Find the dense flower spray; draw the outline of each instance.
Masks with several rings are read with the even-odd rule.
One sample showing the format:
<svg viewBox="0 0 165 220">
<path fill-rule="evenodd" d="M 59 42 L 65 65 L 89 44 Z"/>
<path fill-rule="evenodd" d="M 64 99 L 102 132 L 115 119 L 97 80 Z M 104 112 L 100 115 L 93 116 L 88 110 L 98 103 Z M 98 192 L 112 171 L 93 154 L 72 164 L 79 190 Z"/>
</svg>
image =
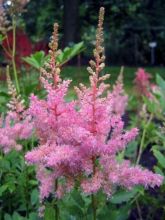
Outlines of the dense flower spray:
<svg viewBox="0 0 165 220">
<path fill-rule="evenodd" d="M 30 116 L 28 116 L 23 103 L 24 102 L 21 98 L 19 94 L 18 96 L 16 90 L 11 80 L 9 74 L 7 76 L 8 88 L 8 92 L 11 97 L 11 101 L 7 104 L 8 108 L 9 109 L 5 118 L 1 117 L 0 132 L 0 150 L 1 148 L 4 153 L 7 153 L 13 149 L 17 150 L 21 150 L 22 148 L 21 144 L 19 144 L 20 139 L 21 140 L 28 139 L 32 134 L 33 126 L 30 119 Z"/>
<path fill-rule="evenodd" d="M 116 157 L 118 153 L 124 149 L 130 141 L 136 137 L 138 131 L 135 127 L 129 131 L 123 130 L 124 124 L 121 118 L 123 112 L 114 111 L 114 104 L 115 94 L 106 91 L 110 87 L 104 82 L 110 75 L 99 76 L 105 65 L 104 47 L 102 47 L 103 39 L 103 26 L 104 8 L 100 9 L 99 21 L 96 38 L 96 47 L 94 51 L 95 60 L 91 60 L 88 69 L 90 76 L 90 87 L 85 87 L 82 83 L 79 88 L 75 88 L 78 98 L 76 101 L 66 102 L 65 99 L 70 81 L 61 79 L 59 74 L 60 70 L 56 57 L 58 53 L 58 25 L 54 24 L 54 30 L 50 47 L 50 60 L 41 71 L 41 80 L 47 92 L 47 97 L 43 100 L 38 99 L 36 96 L 32 95 L 30 104 L 29 113 L 33 120 L 35 133 L 39 141 L 39 146 L 26 154 L 26 161 L 31 164 L 35 164 L 37 169 L 37 177 L 40 183 L 40 197 L 41 201 L 46 198 L 51 194 L 55 197 L 61 198 L 65 192 L 69 192 L 75 184 L 80 186 L 81 190 L 87 194 L 93 194 L 102 189 L 108 196 L 111 196 L 116 186 L 122 186 L 130 189 L 137 184 L 141 184 L 145 186 L 159 186 L 162 182 L 162 177 L 147 170 L 143 170 L 140 166 L 131 166 L 130 162 L 126 160 L 119 162 Z M 116 86 L 121 91 L 121 86 Z"/>
</svg>

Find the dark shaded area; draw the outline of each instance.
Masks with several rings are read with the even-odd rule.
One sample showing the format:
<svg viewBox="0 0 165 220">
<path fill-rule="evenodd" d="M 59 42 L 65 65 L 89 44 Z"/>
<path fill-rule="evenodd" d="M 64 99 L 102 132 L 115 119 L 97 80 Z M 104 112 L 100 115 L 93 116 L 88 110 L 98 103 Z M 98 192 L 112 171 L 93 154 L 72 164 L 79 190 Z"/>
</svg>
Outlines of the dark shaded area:
<svg viewBox="0 0 165 220">
<path fill-rule="evenodd" d="M 86 50 L 84 53 L 82 61 L 86 61 L 88 57 L 90 57 L 95 38 L 95 30 L 97 23 L 99 7 L 104 6 L 106 10 L 104 28 L 105 26 L 105 44 L 107 59 L 107 63 L 113 64 L 138 65 L 151 65 L 151 49 L 148 44 L 151 42 L 157 42 L 157 46 L 154 50 L 154 65 L 165 65 L 165 54 L 164 50 L 165 44 L 164 37 L 165 39 L 165 19 L 164 15 L 165 9 L 165 0 L 159 0 L 155 1 L 151 0 L 137 0 L 133 1 L 129 0 L 81 0 L 40 0 L 39 2 L 35 0 L 31 0 L 27 8 L 27 13 L 23 16 L 26 24 L 26 29 L 30 36 L 32 36 L 33 40 L 39 40 L 43 39 L 48 41 L 51 34 L 52 26 L 55 21 L 59 23 L 60 27 L 60 33 L 61 44 L 63 47 L 69 44 L 83 40 L 86 46 Z"/>
</svg>

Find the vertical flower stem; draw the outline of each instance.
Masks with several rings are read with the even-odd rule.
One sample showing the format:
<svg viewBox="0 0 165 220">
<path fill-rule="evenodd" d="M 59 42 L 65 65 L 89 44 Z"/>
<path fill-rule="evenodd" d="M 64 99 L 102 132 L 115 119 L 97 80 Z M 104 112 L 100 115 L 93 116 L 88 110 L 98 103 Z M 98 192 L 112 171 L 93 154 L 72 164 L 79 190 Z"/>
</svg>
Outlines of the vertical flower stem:
<svg viewBox="0 0 165 220">
<path fill-rule="evenodd" d="M 139 220 L 143 220 L 140 206 L 138 200 L 136 198 L 135 202 L 136 200 L 136 204 L 139 217 Z"/>
<path fill-rule="evenodd" d="M 148 127 L 150 124 L 153 118 L 153 114 L 151 113 L 149 118 L 143 130 L 142 137 L 140 145 L 138 154 L 136 162 L 137 166 L 139 164 L 141 157 L 144 146 L 145 139 Z"/>
<path fill-rule="evenodd" d="M 97 209 L 96 204 L 96 199 L 94 194 L 92 194 L 91 197 L 92 206 L 93 216 L 93 220 L 96 220 Z M 93 175 L 95 175 L 96 169 L 95 162 L 95 158 L 92 158 L 93 166 Z"/>
<path fill-rule="evenodd" d="M 12 63 L 14 75 L 16 86 L 17 92 L 20 93 L 20 89 L 18 80 L 18 76 L 17 72 L 15 59 L 16 53 L 16 20 L 14 15 L 13 14 L 12 20 L 13 36 L 13 40 L 12 55 Z"/>
<path fill-rule="evenodd" d="M 140 161 L 144 146 L 145 139 L 148 127 L 150 124 L 153 118 L 153 114 L 151 113 L 149 118 L 143 130 L 142 137 L 140 145 L 138 154 L 136 162 L 136 165 L 138 165 Z M 137 197 L 135 201 L 136 203 L 137 210 L 139 217 L 140 218 L 138 219 L 143 220 L 141 212 L 141 210 Z"/>
<path fill-rule="evenodd" d="M 9 53 L 11 54 L 12 52 L 9 41 L 8 34 L 6 34 L 6 39 Z"/>
<path fill-rule="evenodd" d="M 28 189 L 28 185 L 29 179 L 26 164 L 25 167 L 25 172 L 24 170 L 25 174 L 26 182 L 25 189 L 25 193 L 26 207 L 26 217 L 29 218 L 29 195 L 28 197 L 29 194 Z"/>
<path fill-rule="evenodd" d="M 59 212 L 60 214 L 59 209 L 57 202 L 57 199 L 56 198 L 54 206 L 55 208 L 55 220 L 59 220 Z M 55 184 L 55 192 L 57 190 L 58 186 L 58 179 L 56 179 Z"/>
<path fill-rule="evenodd" d="M 93 193 L 91 196 L 92 204 L 93 218 L 93 220 L 96 220 L 96 214 L 97 210 L 96 205 L 95 195 Z"/>
</svg>

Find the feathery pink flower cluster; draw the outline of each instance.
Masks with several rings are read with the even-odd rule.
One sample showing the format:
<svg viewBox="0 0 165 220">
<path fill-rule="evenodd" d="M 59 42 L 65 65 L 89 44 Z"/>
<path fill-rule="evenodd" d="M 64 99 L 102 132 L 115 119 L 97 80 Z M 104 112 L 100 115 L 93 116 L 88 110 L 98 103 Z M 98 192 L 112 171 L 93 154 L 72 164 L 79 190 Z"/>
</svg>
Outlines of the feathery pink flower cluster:
<svg viewBox="0 0 165 220">
<path fill-rule="evenodd" d="M 152 88 L 154 85 L 150 82 L 151 78 L 152 78 L 150 74 L 146 72 L 143 68 L 139 68 L 137 72 L 136 71 L 136 76 L 134 81 L 136 90 L 137 92 L 140 96 L 142 95 L 147 97 L 151 99 L 153 98 L 152 89 Z"/>
<path fill-rule="evenodd" d="M 8 114 L 5 119 L 1 119 L 0 136 L 0 150 L 1 148 L 4 153 L 7 153 L 13 149 L 17 150 L 18 151 L 22 149 L 22 145 L 18 143 L 20 140 L 24 140 L 29 138 L 31 136 L 32 132 L 32 125 L 28 117 L 20 119 L 19 115 L 13 112 L 8 112 Z"/>
<path fill-rule="evenodd" d="M 23 101 L 17 93 L 15 88 L 10 79 L 9 74 L 8 77 L 8 87 L 9 93 L 12 97 L 9 103 L 8 104 L 9 111 L 7 113 L 6 117 L 4 118 L 1 117 L 0 126 L 0 149 L 5 153 L 7 153 L 13 149 L 18 150 L 18 151 L 22 149 L 22 147 L 19 143 L 20 140 L 28 139 L 32 134 L 33 127 L 30 116 L 28 116 L 23 104 Z"/>
<path fill-rule="evenodd" d="M 111 95 L 110 95 L 112 98 L 113 103 L 111 104 L 112 106 L 112 110 L 113 108 L 114 113 L 120 116 L 122 116 L 125 112 L 128 102 L 128 96 L 125 92 L 123 86 L 123 74 L 122 71 L 119 75 L 117 80 L 114 86 L 113 85 L 113 89 Z"/>
<path fill-rule="evenodd" d="M 58 44 L 57 39 L 57 26 L 55 23 L 53 37 L 50 46 L 50 61 L 46 66 L 49 70 L 42 70 L 42 75 L 41 79 L 48 94 L 46 100 L 41 100 L 32 94 L 29 113 L 33 120 L 35 131 L 39 141 L 39 146 L 26 154 L 26 161 L 31 164 L 35 164 L 37 169 L 37 177 L 40 182 L 40 197 L 41 201 L 46 198 L 51 194 L 60 199 L 65 192 L 69 192 L 77 183 L 86 194 L 91 194 L 103 190 L 108 196 L 112 195 L 114 187 L 118 185 L 130 189 L 134 186 L 140 184 L 146 186 L 160 186 L 163 179 L 160 175 L 155 174 L 148 170 L 144 170 L 139 166 L 131 166 L 130 161 L 125 161 L 119 162 L 116 157 L 118 153 L 124 149 L 128 143 L 135 139 L 138 132 L 139 131 L 135 128 L 125 132 L 123 128 L 124 124 L 121 118 L 122 113 L 114 112 L 113 105 L 115 96 L 110 93 L 106 93 L 108 86 L 103 82 L 110 76 L 106 75 L 100 77 L 99 74 L 104 67 L 104 49 L 101 45 L 103 40 L 102 36 L 103 34 L 102 28 L 103 22 L 104 9 L 101 8 L 96 39 L 96 48 L 94 52 L 95 61 L 91 60 L 88 69 L 90 76 L 90 86 L 86 87 L 81 84 L 79 88 L 75 88 L 77 93 L 78 101 L 66 102 L 65 99 L 70 81 L 61 81 L 59 74 L 60 70 L 56 60 L 57 48 Z"/>
<path fill-rule="evenodd" d="M 75 108 L 75 102 L 66 102 L 64 97 L 67 93 L 68 87 L 70 83 L 70 80 L 61 81 L 59 74 L 60 70 L 56 61 L 57 48 L 58 44 L 57 39 L 57 34 L 58 26 L 56 23 L 54 26 L 54 31 L 51 44 L 50 45 L 50 62 L 46 65 L 50 71 L 50 73 L 45 69 L 42 70 L 42 75 L 41 80 L 48 94 L 46 100 L 39 100 L 36 96 L 32 95 L 30 104 L 29 113 L 33 119 L 35 131 L 39 140 L 39 147 L 26 154 L 26 159 L 29 163 L 33 163 L 37 165 L 37 177 L 40 181 L 40 193 L 41 199 L 48 197 L 50 193 L 56 192 L 56 194 L 59 198 L 64 190 L 68 190 L 73 187 L 72 179 L 79 168 L 78 160 L 79 162 L 78 148 L 76 148 L 77 142 L 81 142 L 83 139 L 83 134 L 84 132 L 82 128 L 77 126 L 79 121 L 78 114 Z M 65 177 L 66 180 L 63 186 L 59 184 L 55 187 L 55 180 L 63 177 Z"/>
</svg>

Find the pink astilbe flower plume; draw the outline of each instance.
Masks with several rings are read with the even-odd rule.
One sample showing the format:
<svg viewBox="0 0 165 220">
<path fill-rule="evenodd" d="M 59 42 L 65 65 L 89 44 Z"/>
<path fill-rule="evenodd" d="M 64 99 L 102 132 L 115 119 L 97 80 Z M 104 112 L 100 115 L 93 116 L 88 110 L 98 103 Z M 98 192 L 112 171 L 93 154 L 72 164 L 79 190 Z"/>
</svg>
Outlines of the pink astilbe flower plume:
<svg viewBox="0 0 165 220">
<path fill-rule="evenodd" d="M 112 94 L 111 92 L 110 97 L 112 100 L 112 109 L 115 114 L 122 116 L 125 112 L 128 102 L 128 96 L 125 92 L 123 86 L 123 73 L 124 67 L 121 67 L 121 71 L 118 77 L 114 86 L 113 87 Z"/>
<path fill-rule="evenodd" d="M 90 87 L 88 88 L 80 84 L 80 89 L 76 88 L 78 99 L 78 110 L 81 125 L 89 134 L 80 145 L 80 150 L 82 157 L 82 164 L 84 164 L 84 177 L 81 183 L 82 190 L 86 193 L 90 194 L 95 193 L 101 189 L 110 196 L 112 187 L 117 185 L 126 187 L 128 189 L 138 184 L 146 186 L 159 186 L 162 182 L 162 177 L 149 171 L 143 169 L 138 166 L 133 167 L 129 162 L 125 161 L 119 163 L 116 158 L 117 153 L 125 149 L 128 143 L 136 138 L 138 131 L 135 127 L 129 131 L 124 131 L 124 124 L 122 121 L 121 117 L 124 112 L 117 109 L 114 103 L 116 103 L 116 95 L 120 98 L 125 95 L 122 87 L 121 74 L 113 92 L 106 95 L 104 95 L 108 87 L 104 82 L 108 75 L 101 77 L 99 76 L 104 67 L 104 48 L 102 47 L 103 39 L 103 31 L 102 27 L 103 23 L 104 9 L 101 7 L 100 12 L 99 21 L 96 38 L 96 47 L 94 51 L 94 56 L 95 60 L 90 61 L 90 66 L 88 70 L 90 74 Z M 92 164 L 89 177 L 89 166 L 87 171 L 85 164 Z M 124 109 L 127 102 L 127 96 L 123 97 Z"/>
<path fill-rule="evenodd" d="M 44 69 L 41 70 L 41 80 L 47 92 L 47 98 L 42 100 L 32 94 L 30 101 L 29 115 L 33 118 L 35 133 L 38 139 L 39 143 L 38 147 L 27 153 L 25 157 L 27 162 L 31 164 L 35 164 L 37 169 L 37 178 L 40 183 L 40 197 L 41 202 L 51 194 L 55 197 L 60 198 L 74 187 L 75 183 L 80 186 L 81 190 L 87 194 L 97 193 L 99 190 L 103 190 L 109 197 L 112 194 L 113 188 L 118 185 L 130 189 L 135 185 L 140 184 L 147 186 L 159 186 L 162 181 L 162 177 L 149 171 L 143 169 L 139 166 L 133 166 L 127 161 L 117 162 L 116 155 L 126 147 L 128 143 L 135 139 L 139 130 L 134 128 L 129 131 L 124 131 L 124 124 L 121 118 L 123 112 L 114 112 L 114 102 L 115 96 L 106 90 L 110 87 L 104 82 L 110 75 L 105 75 L 100 78 L 100 73 L 103 69 L 105 65 L 104 47 L 102 47 L 103 39 L 103 28 L 104 8 L 100 9 L 99 21 L 96 38 L 96 47 L 94 50 L 94 60 L 91 60 L 88 69 L 90 76 L 90 86 L 87 87 L 82 84 L 75 88 L 78 100 L 66 103 L 65 99 L 70 81 L 60 79 L 60 67 L 56 59 L 58 52 L 58 25 L 54 24 L 54 30 L 49 52 L 50 58 Z M 119 94 L 123 97 L 123 88 L 119 79 Z"/>
<path fill-rule="evenodd" d="M 134 81 L 135 87 L 137 94 L 139 94 L 141 97 L 142 95 L 147 97 L 148 98 L 152 99 L 153 98 L 152 89 L 153 84 L 152 84 L 150 80 L 151 80 L 152 76 L 148 73 L 142 68 L 139 68 L 136 73 L 136 76 Z"/>
<path fill-rule="evenodd" d="M 26 154 L 26 159 L 29 163 L 37 165 L 37 171 L 41 174 L 36 176 L 40 182 L 40 199 L 42 200 L 47 197 L 50 192 L 57 197 L 61 197 L 65 192 L 71 190 L 74 185 L 72 180 L 80 169 L 80 156 L 78 153 L 78 148 L 75 147 L 83 138 L 80 132 L 87 132 L 77 125 L 79 120 L 74 101 L 69 103 L 65 101 L 65 96 L 67 93 L 70 80 L 66 80 L 62 81 L 60 77 L 60 68 L 56 59 L 58 52 L 58 25 L 55 24 L 51 42 L 49 45 L 50 49 L 49 53 L 50 57 L 49 61 L 45 64 L 45 68 L 41 69 L 41 76 L 40 78 L 43 85 L 47 92 L 47 96 L 45 100 L 39 100 L 36 96 L 32 95 L 30 99 L 30 104 L 29 113 L 33 119 L 34 126 L 36 135 L 39 141 L 39 145 L 37 148 Z M 45 183 L 43 180 L 43 175 L 49 175 L 54 178 L 51 180 L 54 182 L 53 187 L 45 188 Z M 61 177 L 65 180 L 62 183 L 59 181 Z"/>
<path fill-rule="evenodd" d="M 22 100 L 20 95 L 17 95 L 16 89 L 11 80 L 10 77 L 9 73 L 7 74 L 8 90 L 8 94 L 12 97 L 7 105 L 7 106 L 9 110 L 8 111 L 5 118 L 1 118 L 0 135 L 0 147 L 4 153 L 7 153 L 13 149 L 18 150 L 22 150 L 22 146 L 17 142 L 20 140 L 28 139 L 32 134 L 33 126 L 30 119 L 31 119 L 29 115 L 28 116 L 24 106 L 24 101 Z"/>
</svg>

